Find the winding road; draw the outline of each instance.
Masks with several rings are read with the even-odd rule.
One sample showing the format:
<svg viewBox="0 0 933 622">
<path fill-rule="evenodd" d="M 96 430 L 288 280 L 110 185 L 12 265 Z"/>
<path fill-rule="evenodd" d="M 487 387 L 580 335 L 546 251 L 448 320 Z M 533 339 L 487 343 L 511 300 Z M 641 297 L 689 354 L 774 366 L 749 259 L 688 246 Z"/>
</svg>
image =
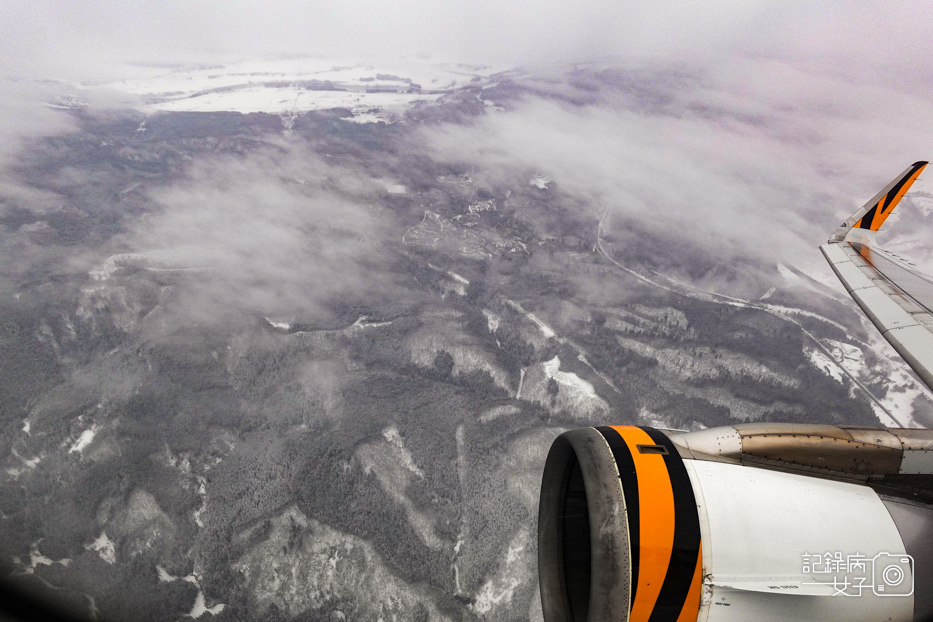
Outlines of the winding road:
<svg viewBox="0 0 933 622">
<path fill-rule="evenodd" d="M 686 283 L 680 282 L 660 273 L 653 272 L 655 277 L 668 281 L 670 285 L 659 282 L 624 265 L 614 259 L 606 250 L 603 244 L 603 233 L 609 214 L 607 209 L 598 220 L 595 251 L 617 267 L 623 270 L 645 284 L 687 297 L 737 307 L 757 309 L 794 324 L 812 341 L 816 348 L 833 361 L 842 372 L 846 376 L 867 395 L 870 400 L 898 426 L 906 428 L 911 419 L 904 421 L 895 415 L 856 377 L 838 360 L 831 351 L 827 348 L 795 318 L 789 314 L 804 315 L 818 319 L 845 330 L 843 326 L 836 322 L 812 312 L 738 298 L 701 289 Z M 869 344 L 856 340 L 861 345 L 871 348 Z"/>
</svg>

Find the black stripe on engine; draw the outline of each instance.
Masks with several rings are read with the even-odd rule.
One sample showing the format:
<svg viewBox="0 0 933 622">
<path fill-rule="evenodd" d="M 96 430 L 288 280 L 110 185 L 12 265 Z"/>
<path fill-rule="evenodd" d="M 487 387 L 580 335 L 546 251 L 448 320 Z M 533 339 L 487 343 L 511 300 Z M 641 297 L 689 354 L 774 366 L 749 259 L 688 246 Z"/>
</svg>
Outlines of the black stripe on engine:
<svg viewBox="0 0 933 622">
<path fill-rule="evenodd" d="M 676 622 L 683 608 L 695 573 L 701 542 L 699 519 L 695 497 L 690 479 L 679 452 L 675 446 L 665 434 L 653 428 L 641 427 L 657 445 L 662 445 L 668 449 L 668 455 L 663 456 L 669 474 L 674 498 L 675 520 L 674 538 L 670 563 L 656 603 L 648 622 Z"/>
<path fill-rule="evenodd" d="M 640 540 L 638 482 L 634 462 L 628 446 L 617 431 L 608 426 L 601 426 L 596 429 L 606 440 L 612 452 L 619 474 L 625 501 L 629 527 L 631 564 L 631 602 L 634 603 L 638 582 Z"/>
</svg>

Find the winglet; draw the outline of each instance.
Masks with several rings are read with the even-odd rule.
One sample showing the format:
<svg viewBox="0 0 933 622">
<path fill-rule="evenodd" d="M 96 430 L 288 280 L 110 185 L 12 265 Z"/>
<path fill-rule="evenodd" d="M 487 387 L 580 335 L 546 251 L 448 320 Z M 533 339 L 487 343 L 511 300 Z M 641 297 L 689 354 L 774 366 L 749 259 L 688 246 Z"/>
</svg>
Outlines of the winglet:
<svg viewBox="0 0 933 622">
<path fill-rule="evenodd" d="M 860 230 L 876 232 L 880 229 L 882 225 L 929 162 L 919 161 L 911 165 L 854 214 L 830 237 L 829 242 L 837 242 L 844 239 L 850 230 Z"/>
</svg>

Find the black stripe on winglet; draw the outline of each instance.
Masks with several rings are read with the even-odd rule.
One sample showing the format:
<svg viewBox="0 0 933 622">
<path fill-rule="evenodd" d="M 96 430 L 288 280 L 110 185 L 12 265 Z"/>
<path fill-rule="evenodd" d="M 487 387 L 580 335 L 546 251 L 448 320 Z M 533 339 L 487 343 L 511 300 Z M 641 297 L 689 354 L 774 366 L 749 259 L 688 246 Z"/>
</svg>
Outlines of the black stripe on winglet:
<svg viewBox="0 0 933 622">
<path fill-rule="evenodd" d="M 910 171 L 901 178 L 892 188 L 866 216 L 861 220 L 864 224 L 870 213 L 871 218 L 867 220 L 867 227 L 863 224 L 861 228 L 870 228 L 873 220 L 875 211 L 879 209 L 882 216 L 887 211 L 893 208 L 892 204 L 894 199 L 906 183 L 914 177 L 918 170 L 928 163 L 920 161 L 913 164 Z"/>
<path fill-rule="evenodd" d="M 638 487 L 638 482 L 633 458 L 627 445 L 619 433 L 607 425 L 596 428 L 606 440 L 611 450 L 617 466 L 624 496 L 628 520 L 631 548 L 631 602 L 634 603 L 638 582 L 640 551 L 640 523 Z"/>
<path fill-rule="evenodd" d="M 905 184 L 916 175 L 917 171 L 929 162 L 923 161 L 918 161 L 911 166 L 911 170 L 900 179 L 885 196 L 862 217 L 858 224 L 858 228 L 867 229 L 871 229 L 875 214 L 878 209 L 883 216 L 889 209 L 893 209 L 892 204 L 898 193 Z"/>
<path fill-rule="evenodd" d="M 880 213 L 884 214 L 891 205 L 899 192 L 906 182 L 913 177 L 916 172 L 916 168 L 912 168 L 910 172 L 901 179 L 882 199 L 879 203 L 880 208 Z"/>
<path fill-rule="evenodd" d="M 641 427 L 657 445 L 667 447 L 669 453 L 663 457 L 670 477 L 674 499 L 675 519 L 674 538 L 670 563 L 656 603 L 649 618 L 649 622 L 676 622 L 684 606 L 693 579 L 700 550 L 701 538 L 698 511 L 692 485 L 682 459 L 676 447 L 664 433 L 650 427 Z"/>
<path fill-rule="evenodd" d="M 859 221 L 859 228 L 866 229 L 871 229 L 871 223 L 873 222 L 876 211 L 877 211 L 878 206 L 877 204 L 869 210 Z"/>
</svg>

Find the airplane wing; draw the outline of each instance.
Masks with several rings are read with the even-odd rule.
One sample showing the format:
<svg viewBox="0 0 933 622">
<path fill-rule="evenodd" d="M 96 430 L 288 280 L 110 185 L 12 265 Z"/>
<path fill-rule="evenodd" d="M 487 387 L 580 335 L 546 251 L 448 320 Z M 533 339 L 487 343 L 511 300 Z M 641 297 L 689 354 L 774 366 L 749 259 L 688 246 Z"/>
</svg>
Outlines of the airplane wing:
<svg viewBox="0 0 933 622">
<path fill-rule="evenodd" d="M 834 271 L 849 293 L 883 335 L 925 383 L 933 390 L 933 279 L 921 273 L 909 262 L 879 247 L 876 241 L 877 232 L 928 163 L 921 161 L 911 165 L 844 223 L 820 249 Z"/>
</svg>

